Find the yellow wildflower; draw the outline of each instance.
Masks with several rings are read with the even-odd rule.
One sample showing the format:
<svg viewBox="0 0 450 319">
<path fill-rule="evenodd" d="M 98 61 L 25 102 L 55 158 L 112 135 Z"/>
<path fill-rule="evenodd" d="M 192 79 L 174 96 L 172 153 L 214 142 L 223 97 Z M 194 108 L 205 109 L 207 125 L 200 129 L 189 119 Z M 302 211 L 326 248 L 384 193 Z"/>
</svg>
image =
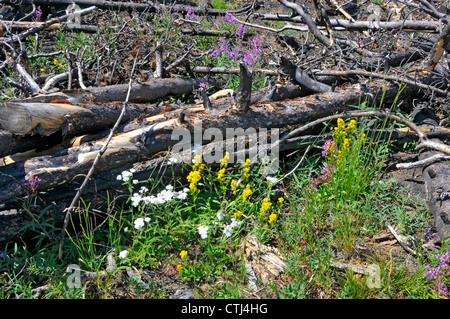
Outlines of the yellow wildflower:
<svg viewBox="0 0 450 319">
<path fill-rule="evenodd" d="M 243 171 L 242 169 L 243 173 L 242 176 L 244 180 L 247 180 L 249 178 L 250 174 L 249 175 L 250 169 L 250 160 L 251 159 L 247 158 L 243 165 Z"/>
<path fill-rule="evenodd" d="M 261 209 L 261 215 L 265 215 L 270 208 L 271 204 L 269 199 L 267 198 L 266 197 L 263 201 Z"/>
<path fill-rule="evenodd" d="M 235 180 L 231 180 L 230 186 L 233 192 L 233 196 L 234 195 L 236 194 L 237 186 L 237 181 Z"/>
<path fill-rule="evenodd" d="M 270 224 L 274 223 L 277 219 L 277 215 L 275 213 L 271 213 L 273 214 L 270 214 L 269 219 L 269 224 Z"/>
<path fill-rule="evenodd" d="M 223 181 L 225 172 L 225 168 L 223 168 L 219 170 L 218 175 L 218 179 Z"/>
<path fill-rule="evenodd" d="M 229 162 L 227 162 L 229 158 L 229 152 L 225 152 L 225 155 L 222 160 L 220 166 L 221 168 L 226 167 L 227 167 L 227 163 Z"/>
<path fill-rule="evenodd" d="M 364 144 L 366 138 L 366 134 L 364 132 L 358 140 L 358 144 L 360 147 L 363 143 Z"/>
<path fill-rule="evenodd" d="M 180 253 L 180 256 L 182 260 L 185 260 L 187 258 L 188 252 L 186 250 L 182 250 Z"/>
<path fill-rule="evenodd" d="M 356 131 L 356 120 L 352 119 L 349 123 L 346 129 L 349 134 L 354 134 Z"/>
<path fill-rule="evenodd" d="M 179 272 L 182 270 L 182 265 L 178 264 L 177 267 L 176 267 Z"/>
<path fill-rule="evenodd" d="M 194 192 L 197 191 L 197 187 L 196 186 L 199 181 L 200 181 L 201 177 L 201 175 L 200 171 L 191 171 L 187 177 L 187 181 L 190 182 L 189 188 Z"/>
<path fill-rule="evenodd" d="M 278 200 L 278 202 L 282 205 L 284 201 L 284 198 L 283 197 L 279 197 Z"/>
<path fill-rule="evenodd" d="M 200 171 L 204 170 L 205 166 L 205 164 L 202 164 L 201 161 L 201 157 L 200 155 L 196 155 L 194 158 L 194 164 L 192 168 L 193 170 L 197 170 Z"/>
<path fill-rule="evenodd" d="M 234 213 L 234 218 L 236 219 L 243 214 L 242 213 L 241 211 L 238 211 Z"/>
<path fill-rule="evenodd" d="M 246 187 L 243 192 L 242 195 L 243 200 L 246 201 L 248 197 L 252 194 L 252 190 L 250 189 L 250 185 L 248 184 L 247 183 Z"/>
</svg>

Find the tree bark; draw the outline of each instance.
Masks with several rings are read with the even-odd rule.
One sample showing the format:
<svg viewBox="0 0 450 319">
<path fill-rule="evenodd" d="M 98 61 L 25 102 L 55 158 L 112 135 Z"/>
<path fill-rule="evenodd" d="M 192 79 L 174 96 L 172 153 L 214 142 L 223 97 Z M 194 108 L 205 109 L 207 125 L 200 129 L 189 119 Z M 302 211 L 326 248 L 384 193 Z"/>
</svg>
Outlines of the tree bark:
<svg viewBox="0 0 450 319">
<path fill-rule="evenodd" d="M 116 135 L 112 140 L 106 152 L 98 165 L 98 173 L 113 169 L 142 160 L 158 152 L 166 150 L 178 142 L 171 139 L 173 129 L 182 127 L 194 134 L 199 122 L 205 130 L 209 128 L 219 129 L 225 137 L 227 129 L 238 128 L 246 129 L 251 128 L 279 128 L 303 123 L 339 112 L 351 109 L 350 105 L 357 105 L 367 97 L 374 103 L 383 97 L 385 102 L 392 101 L 397 95 L 398 87 L 386 84 L 384 95 L 378 92 L 379 88 L 374 82 L 371 87 L 363 88 L 358 85 L 348 87 L 331 92 L 276 102 L 262 100 L 251 106 L 247 113 L 234 112 L 230 105 L 230 98 L 225 98 L 221 101 L 214 101 L 213 107 L 206 109 L 202 106 L 186 110 L 183 125 L 175 111 L 171 113 L 150 117 L 143 127 Z M 27 181 L 37 177 L 41 179 L 40 190 L 46 190 L 68 182 L 77 175 L 86 173 L 103 144 L 103 140 L 87 143 L 51 155 L 34 158 L 21 162 L 17 162 L 0 168 L 0 204 L 7 202 L 13 198 L 25 196 L 28 190 L 23 187 Z M 405 88 L 404 93 L 409 92 Z"/>
<path fill-rule="evenodd" d="M 440 161 L 426 166 L 423 170 L 428 206 L 432 214 L 438 238 L 441 242 L 450 238 L 450 177 L 448 173 L 450 168 L 448 161 Z M 419 159 L 424 159 L 438 153 L 434 151 L 421 153 Z"/>
</svg>

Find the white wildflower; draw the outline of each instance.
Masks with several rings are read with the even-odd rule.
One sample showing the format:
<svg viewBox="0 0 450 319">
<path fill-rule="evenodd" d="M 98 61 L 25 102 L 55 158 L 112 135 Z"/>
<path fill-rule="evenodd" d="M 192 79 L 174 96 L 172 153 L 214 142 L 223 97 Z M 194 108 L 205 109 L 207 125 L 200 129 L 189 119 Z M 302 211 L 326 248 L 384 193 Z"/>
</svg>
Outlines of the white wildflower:
<svg viewBox="0 0 450 319">
<path fill-rule="evenodd" d="M 134 179 L 133 182 L 133 184 L 137 184 L 139 181 L 136 179 Z"/>
<path fill-rule="evenodd" d="M 275 185 L 278 181 L 278 179 L 274 177 L 268 176 L 265 178 L 271 183 Z"/>
<path fill-rule="evenodd" d="M 144 219 L 142 218 L 137 218 L 134 222 L 134 227 L 138 230 L 142 228 L 145 224 Z"/>
<path fill-rule="evenodd" d="M 128 253 L 128 251 L 126 250 L 124 250 L 119 253 L 119 258 L 120 258 L 122 259 L 127 257 Z"/>
<path fill-rule="evenodd" d="M 189 193 L 183 192 L 178 192 L 176 196 L 176 200 L 177 199 L 183 200 L 187 198 L 188 194 Z"/>
<path fill-rule="evenodd" d="M 227 225 L 224 227 L 224 231 L 223 231 L 226 236 L 229 237 L 231 236 L 232 229 L 231 225 Z"/>
<path fill-rule="evenodd" d="M 142 193 L 140 194 L 148 192 L 149 190 L 147 187 L 143 186 L 142 186 L 139 191 L 139 193 Z"/>
<path fill-rule="evenodd" d="M 122 172 L 121 175 L 122 178 L 120 178 L 124 181 L 127 181 L 132 178 L 133 174 L 132 172 L 126 170 Z"/>
<path fill-rule="evenodd" d="M 220 221 L 224 219 L 225 215 L 223 211 L 221 209 L 217 214 L 216 216 Z"/>
<path fill-rule="evenodd" d="M 238 227 L 241 223 L 241 222 L 236 220 L 235 218 L 231 218 L 231 224 L 225 226 L 224 229 L 223 233 L 228 237 L 230 237 L 232 232 L 233 228 Z"/>
<path fill-rule="evenodd" d="M 209 229 L 209 227 L 207 226 L 199 226 L 198 229 L 198 231 L 202 239 L 206 239 L 207 237 L 207 232 Z"/>
<path fill-rule="evenodd" d="M 131 198 L 132 205 L 133 207 L 137 207 L 141 201 L 142 199 L 141 195 L 136 193 L 134 193 Z"/>
<path fill-rule="evenodd" d="M 143 220 L 148 223 L 149 222 L 151 221 L 151 218 L 149 217 L 147 217 Z"/>
<path fill-rule="evenodd" d="M 241 222 L 236 220 L 235 218 L 231 218 L 231 222 L 230 226 L 233 228 L 238 227 L 241 223 Z"/>
</svg>

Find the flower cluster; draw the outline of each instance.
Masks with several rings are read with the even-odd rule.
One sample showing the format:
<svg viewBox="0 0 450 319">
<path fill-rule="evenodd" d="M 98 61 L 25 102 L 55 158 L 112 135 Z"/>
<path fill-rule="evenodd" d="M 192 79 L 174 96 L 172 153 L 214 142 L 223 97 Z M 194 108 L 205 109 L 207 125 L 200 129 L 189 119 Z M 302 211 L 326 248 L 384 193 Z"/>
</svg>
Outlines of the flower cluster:
<svg viewBox="0 0 450 319">
<path fill-rule="evenodd" d="M 56 69 L 60 70 L 63 64 L 63 63 L 59 61 L 55 58 L 53 60 L 53 64 L 58 68 Z"/>
<path fill-rule="evenodd" d="M 435 256 L 440 265 L 431 268 L 430 264 L 426 265 L 426 270 L 423 274 L 424 277 L 429 277 L 427 278 L 436 282 L 436 288 L 439 294 L 444 294 L 448 295 L 449 291 L 446 285 L 441 281 L 446 277 L 450 276 L 450 252 L 447 252 L 442 255 L 438 254 Z"/>
<path fill-rule="evenodd" d="M 216 24 L 218 27 L 223 26 L 231 26 L 238 25 L 234 32 L 236 43 L 230 46 L 226 38 L 224 37 L 220 37 L 212 53 L 213 59 L 230 59 L 232 64 L 242 62 L 252 67 L 256 66 L 260 62 L 263 49 L 260 38 L 254 36 L 251 42 L 249 48 L 244 48 L 243 42 L 245 31 L 245 25 L 239 24 L 236 18 L 228 12 L 225 18 L 216 20 Z"/>
<path fill-rule="evenodd" d="M 147 218 L 137 218 L 134 222 L 134 228 L 138 230 L 140 230 L 143 226 L 144 228 L 145 223 L 147 223 L 151 221 L 151 218 L 149 217 L 145 217 Z"/>
<path fill-rule="evenodd" d="M 205 9 L 209 8 L 208 7 L 208 4 L 206 0 L 200 0 L 198 7 L 200 10 Z"/>
<path fill-rule="evenodd" d="M 207 94 L 210 87 L 208 82 L 201 82 L 199 86 L 199 90 L 195 89 L 193 91 L 194 98 L 201 98 L 201 91 L 204 90 Z"/>
<path fill-rule="evenodd" d="M 250 184 L 247 184 L 242 194 L 242 197 L 243 201 L 246 201 L 248 198 L 253 192 L 250 187 L 251 187 Z"/>
<path fill-rule="evenodd" d="M 122 173 L 117 176 L 117 180 L 121 180 L 125 182 L 126 182 L 132 179 L 133 175 L 136 171 L 136 170 L 132 168 L 128 171 L 129 170 L 124 170 Z"/>
<path fill-rule="evenodd" d="M 180 253 L 180 258 L 183 260 L 187 259 L 188 252 L 186 250 L 182 250 Z"/>
<path fill-rule="evenodd" d="M 267 198 L 266 197 L 263 201 L 261 208 L 261 216 L 267 215 L 265 214 L 270 210 L 271 206 L 271 203 L 269 199 Z"/>
<path fill-rule="evenodd" d="M 216 26 L 226 25 L 230 25 L 237 24 L 238 22 L 236 18 L 230 13 L 228 12 L 223 19 L 221 18 L 217 19 L 215 22 Z"/>
<path fill-rule="evenodd" d="M 241 223 L 241 222 L 236 220 L 235 218 L 231 218 L 231 223 L 229 224 L 224 226 L 224 228 L 223 233 L 228 237 L 230 237 L 232 233 L 232 230 L 236 227 L 238 227 Z"/>
<path fill-rule="evenodd" d="M 198 183 L 201 179 L 201 173 L 204 169 L 206 164 L 202 164 L 200 155 L 196 155 L 194 158 L 194 164 L 192 168 L 192 170 L 187 177 L 187 181 L 190 183 L 189 186 L 190 190 L 194 193 L 198 190 L 197 185 Z"/>
<path fill-rule="evenodd" d="M 189 8 L 190 9 L 187 9 L 186 15 L 189 20 L 191 20 L 196 21 L 197 19 L 197 18 L 194 11 L 193 10 Z"/>
<path fill-rule="evenodd" d="M 173 186 L 167 184 L 166 188 L 156 195 L 157 196 L 151 195 L 147 195 L 148 188 L 144 186 L 140 189 L 138 193 L 134 193 L 131 198 L 132 206 L 137 207 L 142 202 L 147 205 L 151 204 L 156 205 L 163 204 L 170 201 L 174 199 L 182 200 L 186 199 L 188 195 L 189 189 L 185 188 L 179 192 L 173 191 Z"/>
<path fill-rule="evenodd" d="M 199 226 L 198 229 L 199 235 L 200 235 L 202 239 L 206 239 L 207 237 L 207 233 L 209 229 L 209 227 L 207 226 Z"/>
<path fill-rule="evenodd" d="M 36 22 L 42 21 L 41 20 L 42 15 L 43 11 L 42 13 L 41 9 L 39 5 L 34 13 L 33 21 Z"/>
<path fill-rule="evenodd" d="M 247 181 L 250 175 L 250 159 L 247 158 L 243 165 L 242 176 L 243 180 L 246 181 Z"/>
<path fill-rule="evenodd" d="M 31 191 L 31 195 L 35 195 L 37 192 L 38 184 L 41 180 L 39 177 L 35 176 L 30 179 L 29 179 L 26 177 L 25 176 L 26 184 L 29 188 Z"/>
<path fill-rule="evenodd" d="M 224 181 L 224 177 L 225 173 L 228 163 L 229 156 L 229 152 L 226 152 L 224 157 L 223 158 L 221 162 L 220 167 L 218 174 L 218 178 L 220 181 Z"/>
<path fill-rule="evenodd" d="M 261 58 L 261 55 L 263 51 L 263 47 L 258 37 L 254 37 L 251 43 L 251 47 L 250 51 L 244 53 L 244 57 L 243 58 L 244 63 L 250 66 L 256 66 L 259 62 Z"/>
<path fill-rule="evenodd" d="M 333 138 L 325 141 L 323 146 L 322 155 L 326 160 L 325 166 L 321 168 L 323 176 L 316 182 L 319 183 L 326 179 L 330 173 L 336 170 L 337 166 L 344 165 L 354 141 L 358 138 L 355 136 L 356 130 L 356 122 L 353 118 L 346 127 L 345 120 L 338 118 L 337 125 L 334 129 L 332 136 Z M 365 140 L 365 134 L 362 134 L 357 141 L 360 147 Z"/>
</svg>

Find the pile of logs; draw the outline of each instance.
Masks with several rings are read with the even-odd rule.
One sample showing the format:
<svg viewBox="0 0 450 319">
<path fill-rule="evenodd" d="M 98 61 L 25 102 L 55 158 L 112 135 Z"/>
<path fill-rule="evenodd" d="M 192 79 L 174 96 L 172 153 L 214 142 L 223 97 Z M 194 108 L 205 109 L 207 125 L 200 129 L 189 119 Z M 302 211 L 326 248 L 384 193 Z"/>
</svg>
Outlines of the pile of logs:
<svg viewBox="0 0 450 319">
<path fill-rule="evenodd" d="M 29 96 L 0 103 L 0 156 L 2 163 L 0 170 L 0 243 L 8 242 L 23 234 L 23 224 L 30 216 L 22 209 L 32 197 L 47 210 L 51 222 L 61 224 L 76 195 L 99 197 L 98 209 L 106 211 L 104 191 L 119 197 L 123 183 L 115 178 L 125 169 L 134 168 L 137 179 L 175 174 L 179 177 L 187 166 L 182 163 L 168 163 L 172 148 L 180 141 L 172 137 L 173 129 L 185 128 L 193 135 L 199 122 L 204 130 L 211 128 L 219 129 L 225 135 L 227 128 L 279 129 L 285 135 L 276 143 L 281 152 L 298 148 L 326 137 L 299 134 L 326 120 L 342 117 L 362 116 L 387 117 L 406 125 L 406 129 L 386 132 L 394 141 L 412 137 L 419 141 L 418 147 L 427 148 L 430 153 L 439 153 L 450 157 L 450 147 L 436 138 L 448 138 L 448 130 L 436 124 L 420 127 L 382 109 L 423 94 L 424 90 L 448 100 L 448 84 L 436 85 L 436 80 L 442 81 L 440 74 L 417 72 L 410 76 L 399 77 L 363 69 L 340 71 L 319 71 L 312 76 L 289 58 L 280 57 L 277 70 L 269 70 L 268 74 L 283 74 L 288 80 L 277 80 L 258 90 L 252 90 L 253 71 L 244 64 L 232 71 L 240 75 L 240 84 L 236 92 L 225 90 L 209 96 L 200 88 L 201 81 L 198 77 L 164 76 L 169 72 L 164 72 L 146 82 L 103 86 L 82 87 L 49 93 L 39 86 L 19 63 L 14 64 L 27 86 Z M 438 163 L 428 163 L 424 171 L 430 206 L 435 217 L 440 238 L 448 237 L 450 214 L 448 167 L 447 157 L 443 156 Z M 288 1 L 278 1 L 297 14 L 291 16 L 255 14 L 258 19 L 277 19 L 304 24 L 323 45 L 331 47 L 337 43 L 344 44 L 344 39 L 324 37 L 322 30 L 300 6 Z M 436 44 L 430 49 L 424 65 L 431 71 L 438 64 L 448 43 L 449 33 L 447 24 L 436 38 Z M 23 41 L 29 36 L 65 20 L 67 15 L 51 19 L 3 40 L 4 44 Z M 185 105 L 179 101 L 171 103 L 159 102 L 165 98 L 189 94 L 195 89 L 200 89 L 203 98 L 195 104 Z M 71 1 L 81 6 L 95 5 L 79 11 L 80 15 L 87 14 L 102 6 L 126 6 L 131 4 L 89 0 Z M 390 57 L 390 67 L 401 66 L 405 59 L 416 60 L 423 57 L 412 52 L 402 52 Z M 204 151 L 221 148 L 228 142 L 235 146 L 237 136 L 228 141 L 202 141 Z M 408 23 L 407 28 L 419 28 L 437 31 L 437 21 L 421 24 Z M 353 107 L 365 101 L 370 106 L 382 105 L 381 109 L 364 112 Z M 327 28 L 348 27 L 348 20 L 331 20 Z M 151 4 L 132 4 L 136 10 L 159 8 L 157 2 Z M 352 28 L 364 31 L 371 28 L 369 24 L 355 23 Z M 371 78 L 352 85 L 348 80 L 355 76 Z M 250 5 L 234 13 L 247 12 L 257 7 Z M 185 12 L 187 6 L 171 7 L 175 11 Z M 208 14 L 217 15 L 225 12 L 211 9 Z M 205 68 L 196 70 L 208 74 L 211 68 Z M 45 1 L 34 1 L 35 5 L 44 5 Z M 298 126 L 303 126 L 296 130 L 288 130 Z"/>
</svg>

